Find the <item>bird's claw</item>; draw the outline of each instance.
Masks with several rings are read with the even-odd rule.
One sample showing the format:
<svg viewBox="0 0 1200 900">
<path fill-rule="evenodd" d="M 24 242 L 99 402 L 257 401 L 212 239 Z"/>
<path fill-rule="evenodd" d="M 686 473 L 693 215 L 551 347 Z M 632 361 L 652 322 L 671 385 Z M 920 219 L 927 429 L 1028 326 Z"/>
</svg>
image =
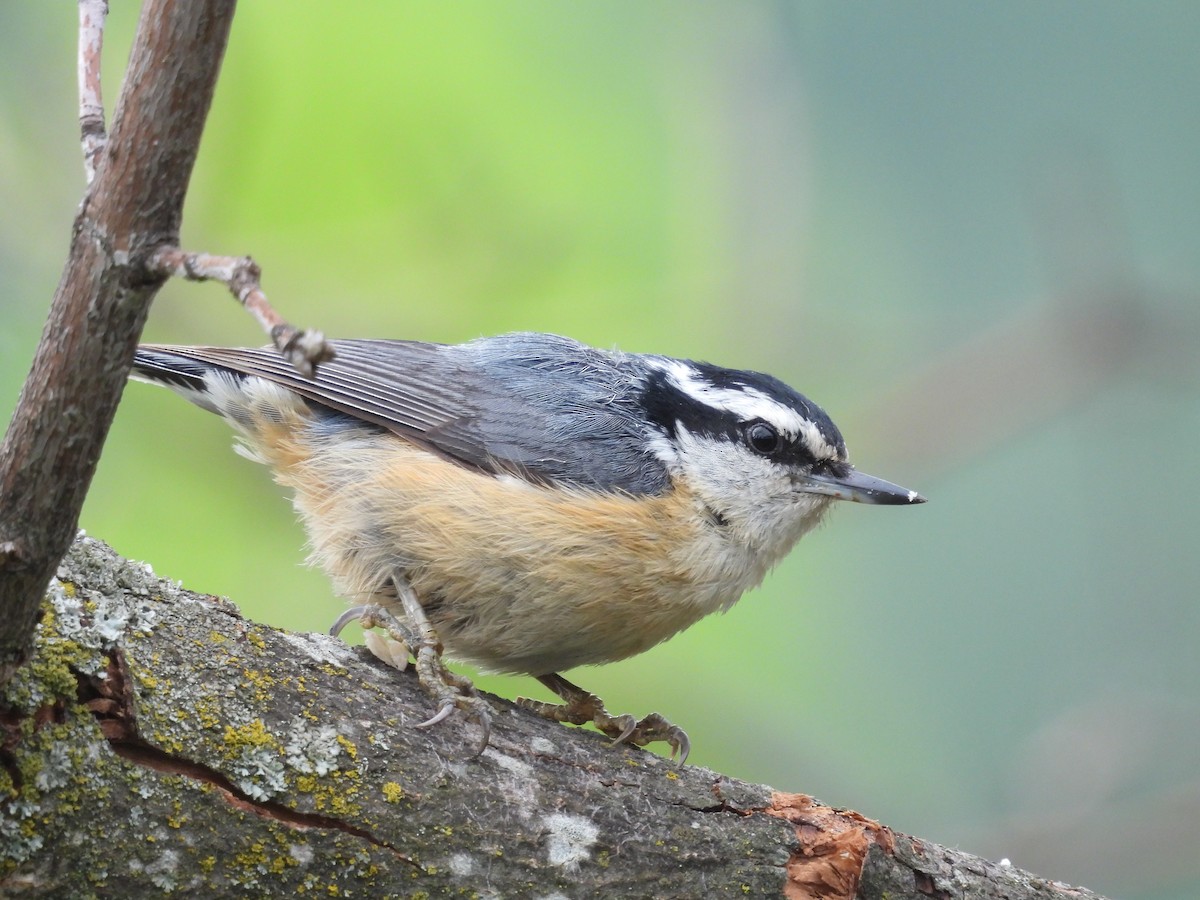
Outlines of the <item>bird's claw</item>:
<svg viewBox="0 0 1200 900">
<path fill-rule="evenodd" d="M 678 726 L 673 724 L 657 713 L 651 713 L 631 726 L 626 726 L 613 741 L 613 745 L 628 743 L 641 746 L 658 741 L 667 742 L 671 748 L 671 758 L 679 757 L 678 765 L 683 766 L 690 752 L 690 741 L 685 731 Z M 623 719 L 632 717 L 624 716 L 619 718 Z"/>
<path fill-rule="evenodd" d="M 335 621 L 329 630 L 329 634 L 335 637 L 339 636 L 341 631 L 350 623 L 361 618 L 373 609 L 378 609 L 378 607 L 373 605 L 360 605 L 345 610 Z"/>
<path fill-rule="evenodd" d="M 448 718 L 456 708 L 455 703 L 452 699 L 445 699 L 441 701 L 438 712 L 425 721 L 418 724 L 412 727 L 422 729 L 432 727 Z"/>
</svg>

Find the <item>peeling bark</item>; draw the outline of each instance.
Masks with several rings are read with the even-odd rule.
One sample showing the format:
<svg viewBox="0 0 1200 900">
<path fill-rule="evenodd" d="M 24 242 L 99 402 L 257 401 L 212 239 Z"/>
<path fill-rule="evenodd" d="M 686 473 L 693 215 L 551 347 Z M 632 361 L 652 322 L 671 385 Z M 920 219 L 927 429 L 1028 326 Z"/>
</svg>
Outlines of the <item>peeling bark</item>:
<svg viewBox="0 0 1200 900">
<path fill-rule="evenodd" d="M 0 695 L 0 894 L 33 897 L 156 897 L 179 891 L 196 898 L 296 894 L 377 896 L 927 898 L 1095 898 L 1094 894 L 892 832 L 863 816 L 692 766 L 681 769 L 642 749 L 612 749 L 600 735 L 547 722 L 491 696 L 497 719 L 489 749 L 473 759 L 474 727 L 453 721 L 432 730 L 413 730 L 430 709 L 415 680 L 328 636 L 277 631 L 245 620 L 229 601 L 187 592 L 83 537 L 63 562 L 45 598 L 34 657 Z"/>
</svg>

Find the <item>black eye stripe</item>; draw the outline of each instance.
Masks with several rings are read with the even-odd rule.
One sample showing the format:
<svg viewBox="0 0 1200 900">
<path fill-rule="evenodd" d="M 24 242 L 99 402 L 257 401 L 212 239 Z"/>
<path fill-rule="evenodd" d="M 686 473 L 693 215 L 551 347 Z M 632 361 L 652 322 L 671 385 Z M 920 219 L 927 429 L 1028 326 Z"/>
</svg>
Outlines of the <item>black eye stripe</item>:
<svg viewBox="0 0 1200 900">
<path fill-rule="evenodd" d="M 661 371 L 651 371 L 643 395 L 644 409 L 650 420 L 669 436 L 676 436 L 680 425 L 690 432 L 741 441 L 741 423 L 727 412 L 703 402 L 682 390 Z"/>
<path fill-rule="evenodd" d="M 761 455 L 769 455 L 801 464 L 811 464 L 815 457 L 801 435 L 788 434 L 771 422 L 761 418 L 745 419 L 727 406 L 705 402 L 692 391 L 684 390 L 666 368 L 658 364 L 649 366 L 644 378 L 641 397 L 642 409 L 655 430 L 669 437 L 676 437 L 681 428 L 692 434 L 728 440 L 746 447 Z M 674 360 L 669 363 L 689 366 L 688 378 L 724 391 L 742 391 L 753 392 L 795 412 L 813 424 L 823 439 L 840 454 L 844 454 L 844 443 L 836 427 L 821 408 L 785 384 L 770 376 L 752 372 L 723 369 L 705 364 Z M 750 443 L 748 428 L 760 424 L 775 431 L 779 446 L 773 451 L 756 448 Z"/>
</svg>

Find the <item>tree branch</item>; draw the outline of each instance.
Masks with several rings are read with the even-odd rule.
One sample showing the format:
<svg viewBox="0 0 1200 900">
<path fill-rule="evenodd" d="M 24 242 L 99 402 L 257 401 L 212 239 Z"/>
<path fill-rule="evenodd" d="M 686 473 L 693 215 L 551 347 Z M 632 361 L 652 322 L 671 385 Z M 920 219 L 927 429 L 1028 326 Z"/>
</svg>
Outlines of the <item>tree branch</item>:
<svg viewBox="0 0 1200 900">
<path fill-rule="evenodd" d="M 103 148 L 92 182 L 75 220 L 70 252 L 31 368 L 0 454 L 0 685 L 28 655 L 39 598 L 75 531 L 79 513 L 110 426 L 149 307 L 162 279 L 147 274 L 146 260 L 159 245 L 177 243 L 183 203 L 234 12 L 235 0 L 196 0 L 186 3 L 146 0 L 109 139 L 103 142 L 103 112 L 97 112 L 101 5 L 87 3 L 81 10 L 81 78 L 85 158 L 92 144 Z"/>
<path fill-rule="evenodd" d="M 881 898 L 904 900 L 971 898 L 1086 900 L 1097 895 L 895 832 L 855 813 L 692 766 L 681 768 L 644 750 L 611 747 L 602 735 L 549 722 L 496 697 L 487 697 L 497 714 L 491 744 L 481 757 L 472 756 L 477 733 L 457 718 L 428 731 L 411 728 L 431 711 L 412 671 L 400 673 L 326 635 L 282 633 L 247 621 L 225 600 L 188 593 L 86 537 L 75 544 L 49 589 L 35 657 L 0 696 L 0 893 L 40 898 L 74 896 L 139 897 L 180 889 L 195 898 L 294 894 L 381 896 L 523 896 Z"/>
</svg>

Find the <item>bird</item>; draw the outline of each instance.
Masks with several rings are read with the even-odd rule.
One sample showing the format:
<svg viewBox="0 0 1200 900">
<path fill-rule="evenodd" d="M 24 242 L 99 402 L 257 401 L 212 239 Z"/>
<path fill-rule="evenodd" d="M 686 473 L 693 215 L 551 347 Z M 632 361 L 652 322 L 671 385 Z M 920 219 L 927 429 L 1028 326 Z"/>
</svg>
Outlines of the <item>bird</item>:
<svg viewBox="0 0 1200 900">
<path fill-rule="evenodd" d="M 330 629 L 335 635 L 356 619 L 366 631 L 368 648 L 399 669 L 413 659 L 420 683 L 438 709 L 421 727 L 431 727 L 459 711 L 481 726 L 480 753 L 490 740 L 492 710 L 467 677 L 449 670 L 446 657 L 488 671 L 533 676 L 560 698 L 559 704 L 520 698 L 517 703 L 555 722 L 594 725 L 617 745 L 666 742 L 682 766 L 691 749 L 687 732 L 660 715 L 611 714 L 600 699 L 562 676 L 562 671 L 629 658 L 671 637 L 710 613 L 727 609 L 766 575 L 838 500 L 901 506 L 924 503 L 920 494 L 858 471 L 849 462 L 843 437 L 823 408 L 773 376 L 669 356 L 595 348 L 561 335 L 519 332 L 448 344 L 409 340 L 351 339 L 330 341 L 334 354 L 311 378 L 299 373 L 273 349 L 146 345 L 137 348 L 131 377 L 167 387 L 233 426 L 241 454 L 266 465 L 291 494 L 308 536 L 310 561 L 328 573 L 337 592 L 354 604 Z"/>
</svg>

